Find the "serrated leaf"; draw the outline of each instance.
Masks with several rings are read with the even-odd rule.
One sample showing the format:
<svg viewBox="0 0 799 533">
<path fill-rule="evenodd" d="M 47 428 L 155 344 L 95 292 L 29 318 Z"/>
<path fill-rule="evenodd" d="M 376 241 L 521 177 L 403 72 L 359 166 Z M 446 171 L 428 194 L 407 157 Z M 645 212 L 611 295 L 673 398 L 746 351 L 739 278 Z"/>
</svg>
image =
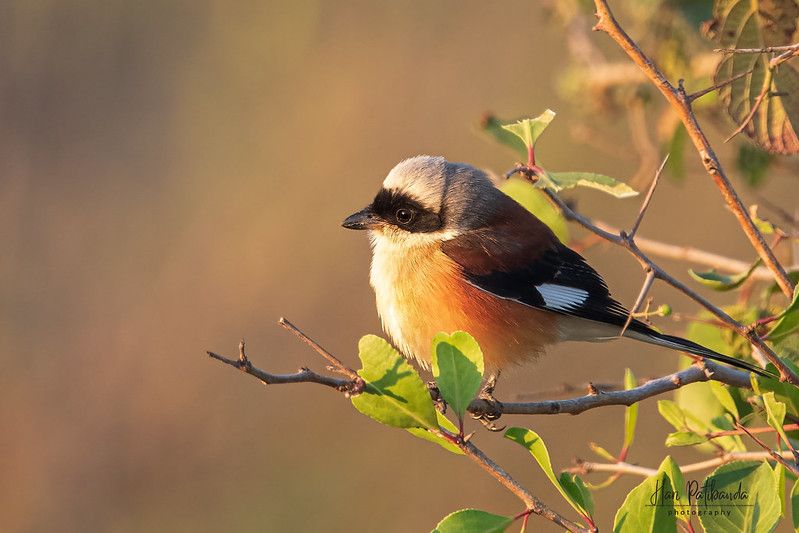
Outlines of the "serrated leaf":
<svg viewBox="0 0 799 533">
<path fill-rule="evenodd" d="M 727 533 L 731 531 L 758 533 L 770 533 L 778 522 L 781 514 L 780 499 L 777 493 L 776 479 L 772 470 L 768 463 L 756 461 L 739 461 L 722 465 L 709 475 L 704 482 L 709 497 L 697 499 L 700 522 L 707 533 Z M 725 494 L 727 498 L 720 497 L 712 498 L 712 494 Z"/>
<path fill-rule="evenodd" d="M 405 428 L 408 432 L 417 437 L 434 443 L 455 454 L 463 455 L 464 453 L 460 448 L 451 442 L 439 436 L 433 431 L 422 428 Z M 451 421 L 438 411 L 436 411 L 438 425 L 447 430 L 452 434 L 456 434 L 460 431 Z"/>
<path fill-rule="evenodd" d="M 669 400 L 658 400 L 657 405 L 658 411 L 663 418 L 668 422 L 677 430 L 682 430 L 686 428 L 686 420 L 685 415 L 681 408 L 677 404 L 676 402 Z"/>
<path fill-rule="evenodd" d="M 799 332 L 799 284 L 795 288 L 792 300 L 786 309 L 780 314 L 780 318 L 768 334 L 768 339 L 773 341 L 794 333 Z"/>
<path fill-rule="evenodd" d="M 484 364 L 482 351 L 473 337 L 465 332 L 459 331 L 450 335 L 442 332 L 437 334 L 433 340 L 432 349 L 432 371 L 437 386 L 443 398 L 461 420 L 480 387 L 484 371 Z"/>
<path fill-rule="evenodd" d="M 706 437 L 691 431 L 679 431 L 668 434 L 665 444 L 668 447 L 690 446 L 694 445 L 701 444 L 707 441 Z"/>
<path fill-rule="evenodd" d="M 716 84 L 747 72 L 752 71 L 718 90 L 720 100 L 735 123 L 741 125 L 750 114 L 761 91 L 765 88 L 768 93 L 743 131 L 760 146 L 769 152 L 786 154 L 799 152 L 799 139 L 796 132 L 799 121 L 799 73 L 792 61 L 784 62 L 775 72 L 769 69 L 770 56 L 766 54 L 725 54 L 720 62 L 714 78 Z M 725 0 L 716 2 L 715 19 L 717 41 L 721 47 L 748 48 L 759 48 L 792 44 L 799 14 L 799 7 L 794 0 L 772 0 L 768 2 L 753 0 Z"/>
<path fill-rule="evenodd" d="M 513 522 L 513 518 L 494 514 L 475 509 L 463 509 L 452 513 L 440 521 L 432 533 L 497 533 L 504 532 Z"/>
<path fill-rule="evenodd" d="M 512 427 L 505 431 L 505 437 L 522 446 L 530 452 L 547 477 L 553 485 L 578 513 L 582 515 L 589 515 L 588 510 L 580 505 L 581 504 L 573 499 L 560 483 L 554 473 L 548 451 L 544 442 L 538 434 L 531 430 L 519 427 Z"/>
<path fill-rule="evenodd" d="M 757 259 L 746 271 L 736 275 L 732 275 L 722 274 L 713 270 L 702 272 L 697 272 L 689 268 L 689 273 L 695 280 L 708 287 L 714 290 L 723 292 L 735 289 L 744 283 L 760 265 L 763 260 Z"/>
<path fill-rule="evenodd" d="M 662 464 L 660 470 L 654 475 L 649 477 L 631 491 L 627 496 L 615 516 L 613 529 L 614 533 L 675 533 L 677 528 L 673 499 L 669 497 L 670 494 L 679 490 L 672 482 Z"/>
<path fill-rule="evenodd" d="M 549 172 L 548 176 L 551 181 L 554 182 L 556 191 L 578 187 L 586 187 L 596 189 L 609 194 L 617 198 L 626 198 L 638 195 L 639 193 L 626 184 L 606 175 L 588 172 Z"/>
<path fill-rule="evenodd" d="M 502 125 L 502 128 L 518 137 L 523 142 L 525 147 L 529 149 L 534 147 L 538 139 L 552 121 L 556 115 L 554 111 L 547 109 L 540 116 L 533 118 L 521 119 L 515 123 Z"/>
<path fill-rule="evenodd" d="M 353 406 L 362 413 L 380 422 L 391 426 L 405 428 L 416 427 L 434 429 L 438 428 L 436 413 L 428 389 L 418 374 L 396 350 L 382 338 L 372 335 L 366 335 L 359 340 L 359 354 L 363 367 L 358 373 L 366 382 L 364 392 L 351 398 Z"/>
<path fill-rule="evenodd" d="M 628 449 L 633 443 L 638 414 L 638 404 L 634 403 L 625 409 L 625 426 L 624 441 L 623 445 L 624 449 Z M 637 386 L 637 382 L 631 370 L 628 367 L 625 371 L 624 382 L 625 390 L 629 390 Z"/>
<path fill-rule="evenodd" d="M 552 230 L 561 242 L 569 243 L 569 231 L 567 222 L 559 210 L 553 206 L 542 191 L 526 180 L 515 178 L 511 178 L 501 183 L 498 188 L 517 202 L 543 222 Z"/>
</svg>

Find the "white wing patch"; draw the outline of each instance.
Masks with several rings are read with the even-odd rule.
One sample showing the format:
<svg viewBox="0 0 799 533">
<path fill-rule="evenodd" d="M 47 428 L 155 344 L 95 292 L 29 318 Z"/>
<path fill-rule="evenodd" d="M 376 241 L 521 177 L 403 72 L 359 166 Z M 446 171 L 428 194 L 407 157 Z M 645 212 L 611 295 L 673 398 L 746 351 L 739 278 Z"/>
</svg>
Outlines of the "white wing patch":
<svg viewBox="0 0 799 533">
<path fill-rule="evenodd" d="M 577 288 L 553 284 L 545 283 L 535 287 L 544 299 L 546 307 L 556 310 L 566 311 L 577 308 L 587 300 L 589 293 L 585 290 Z"/>
</svg>

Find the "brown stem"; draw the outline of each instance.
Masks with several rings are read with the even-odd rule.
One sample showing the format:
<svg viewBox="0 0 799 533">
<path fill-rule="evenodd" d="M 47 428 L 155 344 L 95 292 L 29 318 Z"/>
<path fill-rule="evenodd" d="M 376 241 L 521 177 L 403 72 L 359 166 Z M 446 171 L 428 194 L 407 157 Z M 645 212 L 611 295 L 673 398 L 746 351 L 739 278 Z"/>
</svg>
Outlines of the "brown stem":
<svg viewBox="0 0 799 533">
<path fill-rule="evenodd" d="M 682 87 L 675 88 L 619 25 L 611 12 L 606 0 L 595 0 L 598 21 L 594 29 L 608 34 L 622 49 L 659 90 L 679 116 L 697 150 L 704 167 L 720 190 L 725 201 L 730 208 L 755 249 L 766 265 L 773 273 L 776 281 L 785 295 L 790 299 L 793 293 L 793 284 L 760 233 L 729 180 L 720 162 L 699 125 L 691 107 L 690 99 Z"/>
</svg>

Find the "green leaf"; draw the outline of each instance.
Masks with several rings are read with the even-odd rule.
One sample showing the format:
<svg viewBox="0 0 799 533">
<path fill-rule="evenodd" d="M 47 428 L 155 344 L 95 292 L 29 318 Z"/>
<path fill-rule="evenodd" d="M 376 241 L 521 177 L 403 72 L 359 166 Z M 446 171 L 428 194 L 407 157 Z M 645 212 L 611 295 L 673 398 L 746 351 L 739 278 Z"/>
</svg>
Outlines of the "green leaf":
<svg viewBox="0 0 799 533">
<path fill-rule="evenodd" d="M 763 150 L 749 144 L 741 144 L 739 147 L 736 162 L 736 166 L 744 178 L 747 185 L 754 188 L 761 184 L 772 162 L 774 156 Z"/>
<path fill-rule="evenodd" d="M 681 408 L 677 404 L 676 402 L 669 400 L 659 400 L 657 404 L 658 411 L 664 419 L 668 422 L 677 430 L 682 430 L 686 428 L 686 420 L 685 415 Z"/>
<path fill-rule="evenodd" d="M 768 463 L 757 461 L 739 461 L 722 465 L 707 477 L 704 483 L 706 499 L 697 497 L 699 520 L 707 533 L 727 533 L 733 531 L 757 533 L 770 533 L 777 524 L 781 514 L 780 499 L 777 493 L 777 483 L 773 472 Z"/>
<path fill-rule="evenodd" d="M 681 489 L 675 486 L 667 472 L 668 465 L 664 461 L 657 473 L 649 477 L 631 491 L 618 511 L 615 517 L 613 529 L 614 533 L 675 533 L 677 529 L 673 494 Z"/>
<path fill-rule="evenodd" d="M 775 398 L 786 405 L 786 412 L 794 416 L 799 416 L 799 388 L 791 384 L 778 381 L 778 380 L 761 376 L 752 377 L 754 391 L 756 388 L 756 394 L 762 395 L 762 393 L 770 391 L 775 393 Z M 799 367 L 793 362 L 783 358 L 782 361 L 795 372 L 799 371 Z M 766 367 L 774 372 L 773 364 Z"/>
<path fill-rule="evenodd" d="M 774 476 L 777 484 L 778 492 L 777 490 L 780 499 L 780 503 L 781 517 L 784 513 L 786 501 L 785 487 L 786 475 L 786 470 L 784 466 L 780 463 L 775 463 L 773 468 Z"/>
<path fill-rule="evenodd" d="M 776 400 L 774 392 L 768 392 L 762 395 L 764 405 L 766 412 L 767 423 L 778 433 L 785 443 L 790 443 L 783 427 L 786 412 L 786 405 L 782 402 Z"/>
<path fill-rule="evenodd" d="M 513 523 L 514 519 L 510 517 L 492 514 L 487 512 L 475 509 L 463 509 L 452 513 L 440 521 L 432 533 L 498 533 L 503 532 Z"/>
<path fill-rule="evenodd" d="M 545 444 L 538 434 L 531 430 L 519 427 L 511 427 L 505 433 L 505 437 L 517 443 L 525 448 L 531 453 L 550 481 L 561 494 L 577 512 L 584 516 L 590 515 L 587 509 L 578 502 L 573 499 L 560 483 L 553 471 L 549 454 Z"/>
<path fill-rule="evenodd" d="M 740 418 L 736 404 L 728 386 L 716 381 L 710 381 L 709 383 L 711 391 L 727 412 L 729 412 L 736 419 Z"/>
<path fill-rule="evenodd" d="M 677 513 L 677 517 L 682 521 L 688 522 L 691 516 L 689 512 L 691 505 L 686 491 L 687 489 L 682 473 L 679 467 L 670 456 L 666 456 L 659 469 L 665 472 L 671 481 L 671 485 L 674 491 L 673 504 Z"/>
<path fill-rule="evenodd" d="M 719 273 L 712 269 L 704 272 L 697 272 L 692 269 L 688 271 L 692 278 L 704 285 L 716 291 L 728 291 L 737 288 L 745 282 L 760 265 L 763 260 L 757 259 L 746 271 L 736 275 L 728 275 Z"/>
<path fill-rule="evenodd" d="M 438 424 L 435 409 L 428 390 L 418 374 L 396 350 L 382 338 L 372 335 L 365 335 L 359 342 L 359 354 L 363 367 L 358 373 L 366 382 L 364 392 L 351 398 L 353 406 L 362 413 L 380 422 L 391 426 L 405 428 L 416 427 L 438 429 Z"/>
<path fill-rule="evenodd" d="M 776 340 L 799 331 L 799 285 L 797 285 L 794 291 L 792 300 L 788 307 L 780 314 L 781 318 L 777 322 L 768 334 L 768 339 L 772 341 Z"/>
<path fill-rule="evenodd" d="M 714 82 L 719 83 L 743 74 L 744 76 L 718 89 L 720 100 L 735 123 L 741 126 L 751 113 L 757 99 L 763 89 L 770 91 L 743 131 L 760 146 L 769 152 L 786 154 L 799 152 L 799 140 L 796 132 L 799 119 L 799 73 L 794 62 L 786 61 L 773 71 L 769 67 L 770 54 L 724 54 L 715 73 Z M 799 14 L 799 7 L 794 0 L 772 0 L 768 2 L 753 0 L 727 0 L 716 2 L 714 13 L 717 41 L 721 47 L 754 48 L 792 44 Z"/>
<path fill-rule="evenodd" d="M 775 225 L 769 221 L 765 219 L 760 218 L 758 214 L 759 207 L 757 204 L 749 206 L 749 214 L 758 230 L 765 235 L 770 235 L 775 233 L 777 229 Z"/>
<path fill-rule="evenodd" d="M 608 176 L 600 174 L 587 172 L 549 172 L 548 177 L 555 185 L 555 191 L 573 188 L 579 186 L 584 187 L 593 188 L 612 195 L 618 198 L 626 198 L 638 195 L 639 193 L 626 184 Z"/>
<path fill-rule="evenodd" d="M 526 180 L 515 178 L 511 178 L 501 183 L 498 188 L 517 202 L 543 222 L 552 230 L 561 242 L 569 243 L 569 232 L 567 223 L 560 211 L 553 206 L 542 191 Z"/>
<path fill-rule="evenodd" d="M 633 443 L 638 414 L 638 404 L 634 403 L 625 409 L 625 428 L 624 441 L 623 445 L 624 449 L 628 449 L 631 445 Z M 637 386 L 637 382 L 631 370 L 628 367 L 625 371 L 624 382 L 625 390 L 629 390 Z"/>
<path fill-rule="evenodd" d="M 547 109 L 540 116 L 530 119 L 523 119 L 512 124 L 502 125 L 503 129 L 517 136 L 524 144 L 527 149 L 534 148 L 538 139 L 554 118 L 556 113 L 551 110 Z"/>
<path fill-rule="evenodd" d="M 799 532 L 799 478 L 794 485 L 791 491 L 790 495 L 791 513 L 792 521 L 795 532 Z"/>
<path fill-rule="evenodd" d="M 570 499 L 576 502 L 578 506 L 586 511 L 588 516 L 593 516 L 594 508 L 594 504 L 592 496 L 584 483 L 577 475 L 566 472 L 562 472 L 558 479 L 561 486 L 569 495 Z"/>
<path fill-rule="evenodd" d="M 668 434 L 665 444 L 667 447 L 690 446 L 703 443 L 707 441 L 706 437 L 691 431 L 679 431 Z"/>
<path fill-rule="evenodd" d="M 433 431 L 422 428 L 405 428 L 408 432 L 417 437 L 434 443 L 455 454 L 463 455 L 464 453 L 460 448 L 451 442 L 439 436 Z M 452 434 L 456 434 L 460 431 L 451 421 L 438 411 L 436 411 L 438 425 L 447 430 Z"/>
<path fill-rule="evenodd" d="M 496 141 L 505 146 L 510 148 L 523 158 L 527 158 L 527 148 L 522 140 L 513 133 L 503 128 L 503 121 L 488 113 L 481 121 L 479 126 L 481 131 L 485 133 Z"/>
<path fill-rule="evenodd" d="M 470 403 L 474 398 L 480 387 L 484 371 L 483 354 L 475 339 L 465 332 L 459 331 L 449 335 L 442 332 L 437 334 L 433 340 L 432 351 L 432 369 L 435 381 L 443 398 L 456 414 L 461 421 Z"/>
</svg>

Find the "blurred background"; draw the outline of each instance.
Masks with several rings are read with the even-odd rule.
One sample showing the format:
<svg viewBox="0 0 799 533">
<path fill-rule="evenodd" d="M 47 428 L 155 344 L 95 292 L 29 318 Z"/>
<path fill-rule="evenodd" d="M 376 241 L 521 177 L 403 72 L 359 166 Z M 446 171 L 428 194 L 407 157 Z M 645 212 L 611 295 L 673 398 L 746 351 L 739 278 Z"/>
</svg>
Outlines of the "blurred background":
<svg viewBox="0 0 799 533">
<path fill-rule="evenodd" d="M 205 349 L 234 356 L 239 338 L 246 338 L 252 363 L 272 372 L 289 372 L 302 365 L 324 369 L 319 357 L 275 325 L 283 315 L 356 369 L 358 337 L 381 331 L 368 281 L 369 249 L 365 236 L 340 228 L 343 217 L 370 201 L 388 170 L 400 159 L 423 152 L 502 172 L 513 165 L 516 156 L 479 135 L 477 123 L 488 109 L 504 117 L 536 115 L 548 107 L 559 113 L 537 150 L 550 169 L 600 171 L 644 188 L 660 157 L 642 158 L 634 123 L 585 112 L 593 93 L 562 91 L 573 38 L 542 1 L 339 2 L 97 1 L 72 2 L 8 0 L 0 4 L 0 510 L 2 531 L 427 531 L 445 514 L 466 506 L 515 515 L 522 508 L 515 498 L 465 459 L 363 417 L 331 389 L 310 385 L 266 387 L 207 358 Z M 706 249 L 748 261 L 755 256 L 693 152 L 687 150 L 683 178 L 663 181 L 641 230 L 645 236 Z M 619 381 L 626 366 L 642 377 L 672 372 L 678 361 L 672 352 L 626 342 L 560 345 L 538 364 L 504 375 L 497 396 L 503 399 L 568 383 Z M 503 423 L 533 427 L 548 443 L 556 468 L 566 468 L 575 456 L 590 457 L 589 440 L 616 451 L 622 440 L 623 409 L 613 407 L 574 416 L 506 417 Z M 525 452 L 474 424 L 478 444 L 550 505 L 569 516 L 570 511 Z M 633 303 L 643 278 L 639 265 L 622 251 L 597 245 L 586 252 L 622 302 Z M 651 400 L 643 403 L 631 461 L 654 467 L 664 455 L 666 426 Z M 631 224 L 640 200 L 619 200 L 585 189 L 570 195 L 581 211 L 618 226 Z M 606 525 L 636 479 L 624 479 L 595 496 L 599 525 Z M 777 167 L 756 192 L 779 203 L 795 194 L 796 183 Z M 653 295 L 683 314 L 696 312 L 695 305 L 667 288 L 656 285 Z M 723 160 L 735 155 L 720 142 L 732 127 L 709 130 Z M 605 35 L 587 33 L 598 48 L 616 54 Z M 688 266 L 664 259 L 663 264 L 683 280 Z M 663 318 L 657 326 L 676 333 L 684 326 Z M 713 294 L 714 302 L 730 303 L 735 296 Z M 548 531 L 545 521 L 535 520 L 535 530 Z M 746 202 L 754 202 L 752 191 L 742 188 Z"/>
</svg>

